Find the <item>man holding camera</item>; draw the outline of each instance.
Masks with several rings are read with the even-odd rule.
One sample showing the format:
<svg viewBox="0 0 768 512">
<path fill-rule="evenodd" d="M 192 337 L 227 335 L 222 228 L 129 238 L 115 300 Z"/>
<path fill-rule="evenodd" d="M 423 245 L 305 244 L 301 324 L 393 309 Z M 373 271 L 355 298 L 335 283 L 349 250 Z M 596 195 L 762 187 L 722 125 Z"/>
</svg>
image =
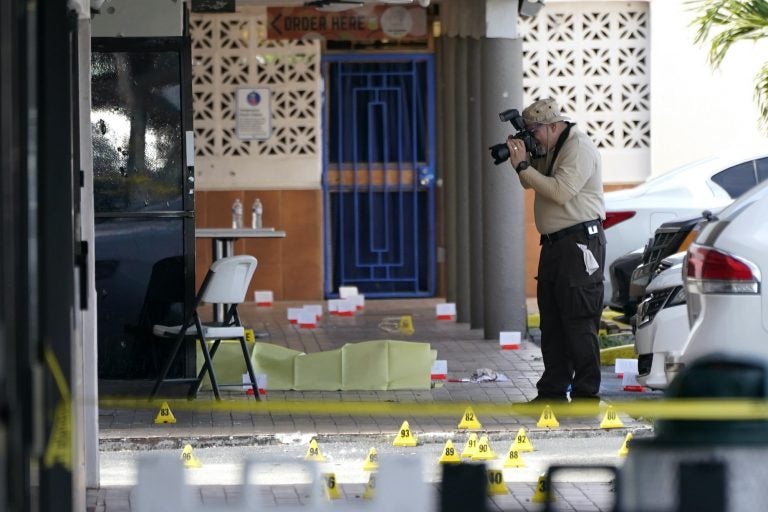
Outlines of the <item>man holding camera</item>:
<svg viewBox="0 0 768 512">
<path fill-rule="evenodd" d="M 522 113 L 527 132 L 533 136 L 539 148 L 526 147 L 525 137 L 510 136 L 507 141 L 511 163 L 524 187 L 535 190 L 534 209 L 535 224 L 541 235 L 537 285 L 537 297 L 541 323 L 541 345 L 545 372 L 537 383 L 538 395 L 533 401 L 550 402 L 567 401 L 567 388 L 571 386 L 571 400 L 598 403 L 601 378 L 598 332 L 603 304 L 603 271 L 606 243 L 602 225 L 605 214 L 600 153 L 591 139 L 563 116 L 554 99 L 548 98 L 531 103 Z M 532 161 L 530 153 L 545 155 Z"/>
</svg>

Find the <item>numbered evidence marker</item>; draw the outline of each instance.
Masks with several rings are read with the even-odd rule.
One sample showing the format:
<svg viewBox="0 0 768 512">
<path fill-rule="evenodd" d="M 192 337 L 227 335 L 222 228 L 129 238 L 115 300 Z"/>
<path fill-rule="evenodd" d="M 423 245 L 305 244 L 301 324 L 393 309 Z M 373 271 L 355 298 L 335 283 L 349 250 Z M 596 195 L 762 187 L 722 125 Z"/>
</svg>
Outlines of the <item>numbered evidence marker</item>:
<svg viewBox="0 0 768 512">
<path fill-rule="evenodd" d="M 618 416 L 618 415 L 613 406 L 608 406 L 604 417 L 600 424 L 600 428 L 607 429 L 616 428 L 620 428 L 625 427 L 623 423 Z"/>
<path fill-rule="evenodd" d="M 467 407 L 458 426 L 459 429 L 469 429 L 473 430 L 481 428 L 481 424 L 478 420 L 472 408 L 473 407 Z"/>
<path fill-rule="evenodd" d="M 509 494 L 509 491 L 503 479 L 503 474 L 502 470 L 494 469 L 487 469 L 488 485 L 488 493 L 490 496 L 497 495 L 502 495 Z"/>
<path fill-rule="evenodd" d="M 553 495 L 552 493 L 551 500 L 548 495 L 549 487 L 550 483 L 545 475 L 541 475 L 538 479 L 535 489 L 534 493 L 530 501 L 534 503 L 539 503 L 554 502 L 556 501 L 554 493 Z"/>
<path fill-rule="evenodd" d="M 335 475 L 334 473 L 323 473 L 322 477 L 324 481 L 325 493 L 327 498 L 332 500 L 335 499 L 340 499 L 340 495 Z"/>
<path fill-rule="evenodd" d="M 520 452 L 531 452 L 535 450 L 523 426 L 518 431 L 514 441 L 513 446 Z"/>
<path fill-rule="evenodd" d="M 624 441 L 621 447 L 618 452 L 619 457 L 620 456 L 624 456 L 628 455 L 629 448 L 628 444 L 632 439 L 633 438 L 632 433 L 628 433 L 626 436 Z"/>
<path fill-rule="evenodd" d="M 370 448 L 370 449 L 365 461 L 363 468 L 364 471 L 376 471 L 378 468 L 378 457 L 376 449 L 374 447 Z"/>
<path fill-rule="evenodd" d="M 399 324 L 399 331 L 404 334 L 408 335 L 412 335 L 415 331 L 413 324 L 413 320 L 411 315 L 405 315 L 400 317 Z"/>
<path fill-rule="evenodd" d="M 456 451 L 451 440 L 447 440 L 441 455 L 438 462 L 441 464 L 452 463 L 460 463 L 461 460 Z"/>
<path fill-rule="evenodd" d="M 471 457 L 473 461 L 482 460 L 492 460 L 497 458 L 497 456 L 493 450 L 491 449 L 487 435 L 482 435 L 479 440 L 476 451 Z"/>
<path fill-rule="evenodd" d="M 362 495 L 363 499 L 372 499 L 374 495 L 375 491 L 376 483 L 376 473 L 371 473 L 367 484 Z"/>
<path fill-rule="evenodd" d="M 312 438 L 307 452 L 303 460 L 308 460 L 321 462 L 326 460 L 321 453 L 316 439 Z"/>
<path fill-rule="evenodd" d="M 401 426 L 397 436 L 394 440 L 393 446 L 414 447 L 418 444 L 415 436 L 411 430 L 408 421 L 404 421 Z"/>
<path fill-rule="evenodd" d="M 546 405 L 537 423 L 537 427 L 542 428 L 548 427 L 553 428 L 559 427 L 559 423 L 554 414 L 550 406 Z"/>
<path fill-rule="evenodd" d="M 191 444 L 184 445 L 184 447 L 180 457 L 183 462 L 185 468 L 202 468 L 202 463 L 194 456 Z"/>
<path fill-rule="evenodd" d="M 477 449 L 478 439 L 477 433 L 472 432 L 470 435 L 461 454 L 461 458 L 471 458 Z"/>
<path fill-rule="evenodd" d="M 168 401 L 163 401 L 159 410 L 154 420 L 154 424 L 175 424 L 176 420 L 167 402 Z"/>
<path fill-rule="evenodd" d="M 513 441 L 510 446 L 503 466 L 506 468 L 525 467 L 526 465 L 523 459 L 521 452 L 517 446 L 515 441 Z"/>
</svg>

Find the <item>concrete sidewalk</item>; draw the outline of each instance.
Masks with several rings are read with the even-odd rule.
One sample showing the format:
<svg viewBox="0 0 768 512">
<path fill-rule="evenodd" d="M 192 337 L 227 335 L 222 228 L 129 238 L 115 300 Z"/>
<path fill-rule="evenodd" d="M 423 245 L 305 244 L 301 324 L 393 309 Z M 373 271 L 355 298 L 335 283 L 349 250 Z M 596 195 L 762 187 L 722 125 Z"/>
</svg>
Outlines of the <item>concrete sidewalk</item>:
<svg viewBox="0 0 768 512">
<path fill-rule="evenodd" d="M 483 329 L 470 329 L 467 324 L 436 319 L 435 306 L 442 301 L 437 299 L 368 301 L 364 310 L 350 317 L 324 315 L 316 329 L 303 329 L 288 322 L 286 310 L 290 307 L 301 307 L 301 303 L 282 302 L 268 308 L 258 308 L 251 303 L 240 307 L 243 323 L 256 330 L 266 332 L 269 337 L 258 340 L 284 346 L 307 353 L 335 349 L 349 342 L 388 339 L 427 342 L 448 365 L 448 382 L 436 389 L 415 391 L 268 391 L 268 402 L 326 401 L 332 402 L 425 403 L 478 403 L 503 405 L 524 402 L 536 396 L 535 384 L 543 369 L 540 348 L 533 342 L 523 341 L 519 350 L 500 350 L 498 340 L 483 340 Z M 264 414 L 239 410 L 206 410 L 204 404 L 213 398 L 211 392 L 201 392 L 198 397 L 201 409 L 194 411 L 174 411 L 177 424 L 154 425 L 157 411 L 152 409 L 101 409 L 99 417 L 101 449 L 150 448 L 154 446 L 171 447 L 193 439 L 205 443 L 267 441 L 277 435 L 309 431 L 321 436 L 370 436 L 393 435 L 406 419 L 415 433 L 453 433 L 461 417 L 425 416 L 410 418 L 388 415 L 320 414 L 314 413 Z M 521 426 L 535 431 L 537 418 L 502 414 L 479 418 L 488 434 L 515 432 Z M 660 393 L 624 392 L 612 369 L 605 366 L 601 394 L 604 401 L 659 397 Z M 561 418 L 561 427 L 551 435 L 586 435 L 599 429 L 600 418 Z M 412 315 L 415 332 L 411 335 L 388 332 L 379 327 L 385 318 L 395 318 L 403 315 Z M 487 368 L 508 377 L 509 382 L 450 382 L 468 378 L 480 368 Z M 118 395 L 126 389 L 126 383 L 101 382 L 100 396 Z M 242 406 L 244 401 L 253 400 L 239 391 L 224 392 L 222 407 L 231 402 Z M 621 416 L 626 431 L 647 430 L 650 423 Z M 127 383 L 134 395 L 148 396 L 151 383 L 147 382 Z"/>
<path fill-rule="evenodd" d="M 391 443 L 403 420 L 407 420 L 420 443 L 443 443 L 461 432 L 456 428 L 462 413 L 453 416 L 416 414 L 408 418 L 400 414 L 308 413 L 300 411 L 301 402 L 353 405 L 357 402 L 388 404 L 436 404 L 440 405 L 487 404 L 505 405 L 528 401 L 536 395 L 535 384 L 543 369 L 540 349 L 535 342 L 523 341 L 519 350 L 500 350 L 498 340 L 483 340 L 483 329 L 470 329 L 467 324 L 436 319 L 435 308 L 441 299 L 368 301 L 364 310 L 351 317 L 324 316 L 316 329 L 302 329 L 287 322 L 287 307 L 301 307 L 302 303 L 278 303 L 268 309 L 245 304 L 240 310 L 244 323 L 255 330 L 266 332 L 268 337 L 260 340 L 309 353 L 340 348 L 344 343 L 386 339 L 427 342 L 448 365 L 448 381 L 435 389 L 419 391 L 322 392 L 318 391 L 268 391 L 268 403 L 294 403 L 299 407 L 286 414 L 242 410 L 242 405 L 255 402 L 241 391 L 227 391 L 215 411 L 210 409 L 212 394 L 204 391 L 191 403 L 199 408 L 193 411 L 173 410 L 177 423 L 156 425 L 153 421 L 158 411 L 154 409 L 102 408 L 99 414 L 101 450 L 121 450 L 180 449 L 188 442 L 196 447 L 261 445 L 294 442 L 297 436 L 313 435 L 321 442 L 365 439 L 370 441 Z M 478 416 L 484 433 L 495 443 L 506 446 L 522 425 L 534 437 L 589 437 L 606 435 L 607 431 L 599 428 L 601 417 L 559 418 L 560 428 L 537 428 L 537 417 L 498 413 Z M 608 510 L 613 497 L 610 484 L 605 482 L 574 482 L 558 484 L 558 510 Z M 131 488 L 120 487 L 88 490 L 88 511 L 132 511 Z M 540 510 L 542 505 L 530 502 L 536 482 L 507 482 L 511 495 L 491 497 L 489 510 Z M 660 393 L 624 391 L 612 368 L 604 367 L 601 394 L 604 402 L 660 398 Z M 200 503 L 225 504 L 238 500 L 241 490 L 239 486 L 199 486 Z M 100 396 L 118 395 L 128 389 L 135 396 L 148 397 L 151 383 L 125 383 L 101 382 Z M 623 436 L 627 433 L 652 435 L 651 423 L 622 415 L 623 428 L 610 430 L 610 436 Z M 379 327 L 383 320 L 412 315 L 415 332 L 411 335 L 388 332 Z M 268 488 L 275 496 L 275 504 L 300 503 L 304 494 L 298 487 L 289 485 Z M 508 377 L 508 382 L 452 382 L 468 378 L 480 368 L 487 368 Z M 347 486 L 343 499 L 360 499 L 363 485 Z"/>
</svg>

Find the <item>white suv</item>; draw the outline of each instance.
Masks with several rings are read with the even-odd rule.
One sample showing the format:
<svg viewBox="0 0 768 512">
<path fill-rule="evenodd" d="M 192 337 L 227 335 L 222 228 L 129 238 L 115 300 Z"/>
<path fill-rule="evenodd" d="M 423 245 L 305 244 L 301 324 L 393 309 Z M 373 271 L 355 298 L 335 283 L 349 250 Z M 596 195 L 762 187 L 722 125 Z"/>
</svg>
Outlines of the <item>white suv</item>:
<svg viewBox="0 0 768 512">
<path fill-rule="evenodd" d="M 638 355 L 638 382 L 643 385 L 652 389 L 666 389 L 673 375 L 666 369 L 667 361 L 675 361 L 683 349 L 689 333 L 688 320 L 686 314 L 686 295 L 682 277 L 682 261 L 686 253 L 681 252 L 663 260 L 658 274 L 654 276 L 646 288 L 644 296 L 637 309 L 635 320 L 635 349 Z"/>
<path fill-rule="evenodd" d="M 705 355 L 717 352 L 740 356 L 768 358 L 768 298 L 762 282 L 764 274 L 768 274 L 768 183 L 764 182 L 750 190 L 701 227 L 701 232 L 689 248 L 686 258 L 684 272 L 688 301 L 688 316 L 691 329 L 687 344 L 680 360 L 683 365 Z"/>
<path fill-rule="evenodd" d="M 609 303 L 612 293 L 612 285 L 609 272 L 610 266 L 616 259 L 644 245 L 661 223 L 696 216 L 706 209 L 713 210 L 722 208 L 768 177 L 768 154 L 760 154 L 713 157 L 691 163 L 656 176 L 633 188 L 605 193 L 606 218 L 604 224 L 606 240 L 605 279 L 605 302 Z"/>
</svg>

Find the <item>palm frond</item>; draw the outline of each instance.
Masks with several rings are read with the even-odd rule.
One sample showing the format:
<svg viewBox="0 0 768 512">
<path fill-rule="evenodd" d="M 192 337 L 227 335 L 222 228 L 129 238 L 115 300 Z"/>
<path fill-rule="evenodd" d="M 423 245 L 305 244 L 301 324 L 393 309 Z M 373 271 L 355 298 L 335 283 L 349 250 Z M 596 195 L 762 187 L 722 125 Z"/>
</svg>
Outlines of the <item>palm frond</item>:
<svg viewBox="0 0 768 512">
<path fill-rule="evenodd" d="M 697 28 L 695 39 L 695 43 L 703 43 L 709 40 L 709 62 L 716 68 L 721 64 L 731 46 L 740 41 L 756 41 L 768 37 L 768 0 L 692 0 L 687 3 L 696 14 L 691 24 Z"/>
<path fill-rule="evenodd" d="M 768 132 L 768 63 L 765 63 L 757 73 L 755 81 L 756 85 L 755 94 L 755 100 L 757 104 L 760 117 L 760 125 L 767 134 Z"/>
</svg>

